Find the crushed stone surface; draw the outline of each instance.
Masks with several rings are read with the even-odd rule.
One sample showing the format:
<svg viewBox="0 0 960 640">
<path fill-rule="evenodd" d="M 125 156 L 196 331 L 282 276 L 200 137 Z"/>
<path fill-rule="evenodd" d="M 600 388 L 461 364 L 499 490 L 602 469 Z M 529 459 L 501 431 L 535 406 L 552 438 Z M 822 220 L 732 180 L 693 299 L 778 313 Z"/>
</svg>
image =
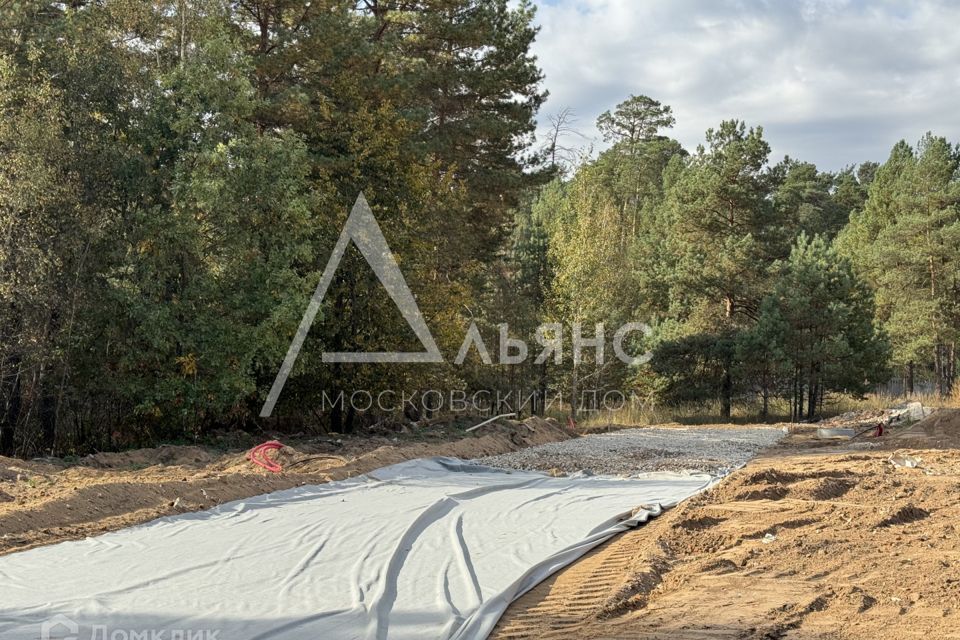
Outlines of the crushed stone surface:
<svg viewBox="0 0 960 640">
<path fill-rule="evenodd" d="M 724 475 L 748 461 L 763 449 L 774 444 L 786 434 L 781 428 L 771 427 L 749 428 L 636 428 L 607 433 L 586 435 L 578 438 L 536 446 L 508 453 L 475 459 L 477 463 L 500 468 L 568 474 L 582 472 L 599 475 L 627 476 L 650 471 L 690 471 Z"/>
</svg>

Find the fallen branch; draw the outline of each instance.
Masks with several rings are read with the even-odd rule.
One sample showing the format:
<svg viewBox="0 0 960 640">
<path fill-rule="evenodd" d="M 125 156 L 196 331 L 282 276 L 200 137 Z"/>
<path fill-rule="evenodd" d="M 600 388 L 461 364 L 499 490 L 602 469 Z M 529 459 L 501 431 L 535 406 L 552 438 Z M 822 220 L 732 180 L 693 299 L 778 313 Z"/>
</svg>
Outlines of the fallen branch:
<svg viewBox="0 0 960 640">
<path fill-rule="evenodd" d="M 517 414 L 514 413 L 508 413 L 506 414 L 498 415 L 465 430 L 465 432 L 471 432 L 479 428 L 502 418 L 511 417 Z"/>
</svg>

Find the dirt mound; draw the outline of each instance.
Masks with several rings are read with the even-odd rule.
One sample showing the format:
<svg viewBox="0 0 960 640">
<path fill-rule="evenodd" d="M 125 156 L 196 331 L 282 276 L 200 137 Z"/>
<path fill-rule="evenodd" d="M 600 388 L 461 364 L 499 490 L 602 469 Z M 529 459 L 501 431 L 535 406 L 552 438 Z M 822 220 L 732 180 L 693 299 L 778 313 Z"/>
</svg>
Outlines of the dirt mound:
<svg viewBox="0 0 960 640">
<path fill-rule="evenodd" d="M 888 527 L 912 523 L 928 518 L 930 514 L 927 510 L 918 507 L 913 504 L 908 504 L 897 509 L 894 513 L 878 522 L 874 527 Z"/>
<path fill-rule="evenodd" d="M 856 485 L 856 481 L 851 479 L 852 473 L 843 469 L 821 469 L 801 471 L 789 471 L 778 468 L 765 468 L 754 471 L 745 471 L 735 476 L 735 480 L 726 483 L 717 490 L 724 499 L 739 501 L 781 500 L 786 498 L 808 500 L 829 500 L 842 497 Z"/>
<path fill-rule="evenodd" d="M 893 431 L 890 441 L 899 447 L 926 448 L 960 448 L 960 409 L 939 409 L 929 416 L 904 429 Z"/>
<path fill-rule="evenodd" d="M 164 445 L 159 447 L 140 449 L 122 452 L 105 452 L 89 455 L 81 460 L 82 465 L 103 469 L 132 468 L 146 468 L 154 465 L 201 466 L 211 463 L 217 456 L 205 448 L 197 446 L 184 446 Z"/>
<path fill-rule="evenodd" d="M 840 498 L 853 489 L 856 483 L 852 480 L 843 478 L 831 477 L 800 481 L 792 486 L 790 492 L 791 497 L 818 500 L 828 500 Z"/>
</svg>

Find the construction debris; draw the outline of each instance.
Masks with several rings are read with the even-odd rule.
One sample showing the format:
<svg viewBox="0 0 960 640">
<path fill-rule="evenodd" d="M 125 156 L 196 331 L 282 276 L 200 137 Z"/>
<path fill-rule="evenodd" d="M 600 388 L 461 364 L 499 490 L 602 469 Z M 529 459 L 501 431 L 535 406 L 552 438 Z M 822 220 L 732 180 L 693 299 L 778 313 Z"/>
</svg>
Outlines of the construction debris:
<svg viewBox="0 0 960 640">
<path fill-rule="evenodd" d="M 911 468 L 919 468 L 922 459 L 915 457 L 904 454 L 895 454 L 887 460 L 896 467 Z"/>
<path fill-rule="evenodd" d="M 901 403 L 887 409 L 865 410 L 850 411 L 818 422 L 818 428 L 825 430 L 838 429 L 851 429 L 856 432 L 878 426 L 902 426 L 914 423 L 923 419 L 933 413 L 933 408 L 923 406 L 919 401 Z"/>
</svg>

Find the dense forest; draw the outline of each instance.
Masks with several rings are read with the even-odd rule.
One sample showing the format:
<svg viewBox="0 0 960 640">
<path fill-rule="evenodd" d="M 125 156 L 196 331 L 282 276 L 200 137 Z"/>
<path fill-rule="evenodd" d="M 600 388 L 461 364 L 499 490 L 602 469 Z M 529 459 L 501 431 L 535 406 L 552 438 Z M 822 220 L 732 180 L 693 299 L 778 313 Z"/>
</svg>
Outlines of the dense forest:
<svg viewBox="0 0 960 640">
<path fill-rule="evenodd" d="M 5 0 L 0 7 L 0 453 L 78 452 L 197 437 L 217 428 L 301 428 L 347 432 L 388 420 L 415 420 L 451 409 L 421 401 L 427 390 L 485 392 L 491 411 L 593 410 L 609 390 L 660 404 L 717 401 L 724 417 L 738 400 L 754 402 L 765 418 L 774 399 L 787 399 L 793 420 L 815 417 L 832 394 L 862 395 L 896 374 L 909 382 L 930 381 L 943 396 L 953 391 L 960 312 L 960 184 L 958 147 L 934 135 L 895 145 L 888 160 L 829 173 L 790 157 L 776 163 L 761 128 L 723 120 L 691 151 L 670 137 L 672 108 L 646 96 L 631 96 L 598 118 L 604 151 L 577 148 L 569 111 L 554 115 L 546 140 L 533 136 L 546 95 L 531 47 L 537 32 L 531 5 L 501 0 Z M 257 416 L 351 207 L 363 191 L 446 362 L 429 364 L 322 363 L 323 351 L 421 350 L 420 344 L 357 249 L 348 249 L 271 419 Z M 572 326 L 603 337 L 609 354 L 616 326 L 646 322 L 652 331 L 630 334 L 628 351 L 654 354 L 646 365 L 599 358 L 599 345 L 571 359 L 486 364 L 473 349 L 460 365 L 454 359 L 471 324 L 494 353 L 506 339 L 534 344 L 546 325 L 571 353 Z M 372 396 L 388 391 L 406 399 L 387 412 L 327 401 L 359 389 Z"/>
</svg>

